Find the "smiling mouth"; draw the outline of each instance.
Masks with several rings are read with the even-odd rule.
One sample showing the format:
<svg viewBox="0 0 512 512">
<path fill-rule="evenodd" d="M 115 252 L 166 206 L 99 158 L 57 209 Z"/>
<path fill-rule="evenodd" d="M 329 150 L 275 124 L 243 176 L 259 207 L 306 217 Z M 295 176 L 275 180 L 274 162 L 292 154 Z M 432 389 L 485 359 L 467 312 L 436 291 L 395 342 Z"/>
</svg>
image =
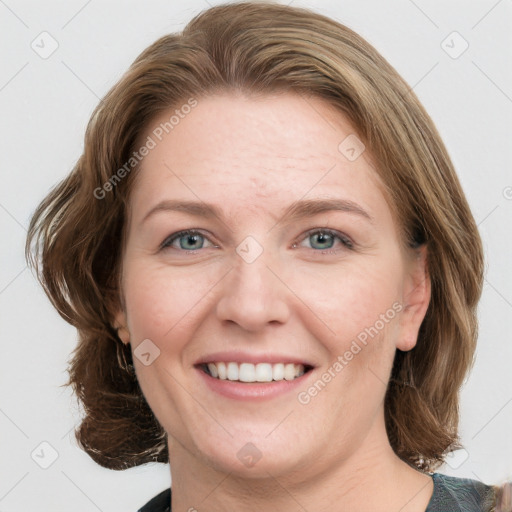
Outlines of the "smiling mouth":
<svg viewBox="0 0 512 512">
<path fill-rule="evenodd" d="M 209 376 L 221 380 L 225 380 L 249 383 L 281 381 L 285 380 L 290 381 L 300 377 L 312 369 L 311 366 L 301 364 L 285 363 L 278 363 L 274 364 L 266 363 L 259 363 L 255 364 L 249 363 L 223 362 L 200 363 L 199 368 Z"/>
</svg>

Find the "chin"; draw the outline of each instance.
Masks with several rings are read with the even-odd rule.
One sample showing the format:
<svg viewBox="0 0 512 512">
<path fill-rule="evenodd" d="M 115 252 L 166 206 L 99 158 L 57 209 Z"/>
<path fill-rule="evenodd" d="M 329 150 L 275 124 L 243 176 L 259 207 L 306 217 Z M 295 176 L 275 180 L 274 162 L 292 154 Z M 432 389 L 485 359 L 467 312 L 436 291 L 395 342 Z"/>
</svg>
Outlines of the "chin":
<svg viewBox="0 0 512 512">
<path fill-rule="evenodd" d="M 267 431 L 262 435 L 225 436 L 229 438 L 213 444 L 208 440 L 208 445 L 199 450 L 202 456 L 206 460 L 208 465 L 219 471 L 243 478 L 267 478 L 271 476 L 275 477 L 295 471 L 301 462 L 296 444 L 292 442 L 293 436 L 289 436 L 287 442 L 279 438 L 269 440 Z"/>
</svg>

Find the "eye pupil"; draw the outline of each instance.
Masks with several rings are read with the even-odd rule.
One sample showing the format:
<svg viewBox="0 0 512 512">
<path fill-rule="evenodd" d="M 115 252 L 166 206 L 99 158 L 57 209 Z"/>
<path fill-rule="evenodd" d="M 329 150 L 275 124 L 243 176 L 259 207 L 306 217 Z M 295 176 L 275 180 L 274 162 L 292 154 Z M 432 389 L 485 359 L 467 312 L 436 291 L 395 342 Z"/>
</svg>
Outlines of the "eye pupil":
<svg viewBox="0 0 512 512">
<path fill-rule="evenodd" d="M 333 236 L 332 234 L 320 232 L 321 233 L 314 234 L 312 235 L 312 239 L 314 240 L 316 236 L 317 242 L 318 243 L 322 245 L 323 244 L 328 244 L 326 248 L 326 246 L 318 247 L 321 249 L 328 249 L 332 247 L 334 242 Z"/>
<path fill-rule="evenodd" d="M 193 234 L 189 234 L 187 235 L 183 235 L 180 239 L 180 248 L 183 249 L 187 250 L 201 248 L 202 244 L 198 247 L 192 247 L 185 245 L 189 243 L 193 245 L 197 243 L 200 236 L 201 235 Z M 186 240 L 185 244 L 183 241 Z"/>
</svg>

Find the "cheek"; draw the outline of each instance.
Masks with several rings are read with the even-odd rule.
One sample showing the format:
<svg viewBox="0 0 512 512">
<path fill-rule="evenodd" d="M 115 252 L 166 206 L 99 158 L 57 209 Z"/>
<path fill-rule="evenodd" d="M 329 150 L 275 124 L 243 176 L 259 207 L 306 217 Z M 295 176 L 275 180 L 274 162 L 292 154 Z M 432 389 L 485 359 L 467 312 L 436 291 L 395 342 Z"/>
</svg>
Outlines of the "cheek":
<svg viewBox="0 0 512 512">
<path fill-rule="evenodd" d="M 308 307 L 309 312 L 305 318 L 310 317 L 309 329 L 313 331 L 317 325 L 322 324 L 323 328 L 317 327 L 315 334 L 319 340 L 328 341 L 331 351 L 344 352 L 353 340 L 359 336 L 363 341 L 368 330 L 375 334 L 375 328 L 383 334 L 390 333 L 397 323 L 397 301 L 400 296 L 400 286 L 401 280 L 400 267 L 388 259 L 380 257 L 369 257 L 352 264 L 325 267 L 321 270 L 305 267 L 296 272 L 297 277 L 291 281 L 297 283 L 294 290 Z M 367 335 L 368 342 L 377 337 Z"/>
<path fill-rule="evenodd" d="M 301 273 L 301 288 L 298 292 L 304 297 L 304 302 L 314 305 L 310 314 L 301 320 L 327 350 L 328 362 L 318 373 L 318 378 L 308 387 L 300 390 L 296 398 L 302 406 L 309 407 L 313 416 L 325 415 L 326 410 L 335 422 L 349 410 L 351 417 L 345 420 L 345 428 L 354 430 L 356 436 L 363 431 L 360 426 L 369 424 L 381 406 L 395 354 L 395 339 L 397 335 L 402 305 L 399 301 L 401 280 L 400 267 L 392 264 L 392 258 L 388 260 L 379 257 L 366 264 L 349 268 L 339 267 L 335 270 L 324 272 L 320 281 L 317 275 Z M 318 328 L 320 322 L 312 316 L 320 318 L 330 329 Z"/>
<path fill-rule="evenodd" d="M 199 270 L 191 271 L 190 267 L 181 269 L 141 261 L 132 265 L 127 270 L 125 274 L 124 290 L 130 334 L 134 337 L 134 342 L 146 338 L 161 340 L 173 336 L 174 332 L 191 324 L 191 320 L 194 316 L 194 310 L 199 310 L 201 301 L 207 296 L 208 292 L 215 282 Z"/>
</svg>

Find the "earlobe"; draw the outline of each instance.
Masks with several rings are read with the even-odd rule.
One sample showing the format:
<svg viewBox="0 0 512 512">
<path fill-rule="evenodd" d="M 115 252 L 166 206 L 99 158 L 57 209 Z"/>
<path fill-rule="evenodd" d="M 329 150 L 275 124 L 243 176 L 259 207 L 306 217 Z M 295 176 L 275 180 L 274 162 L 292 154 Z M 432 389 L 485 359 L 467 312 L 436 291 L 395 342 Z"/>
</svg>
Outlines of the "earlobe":
<svg viewBox="0 0 512 512">
<path fill-rule="evenodd" d="M 416 344 L 420 328 L 429 306 L 431 295 L 431 283 L 428 271 L 427 246 L 425 244 L 414 250 L 415 255 L 409 264 L 409 272 L 404 282 L 403 299 L 403 309 L 400 324 L 400 334 L 396 344 L 397 349 L 404 351 L 411 350 Z"/>
<path fill-rule="evenodd" d="M 115 316 L 115 318 L 113 326 L 116 330 L 119 338 L 124 344 L 128 344 L 130 341 L 130 334 L 127 327 L 126 316 L 123 311 L 119 311 Z"/>
</svg>

